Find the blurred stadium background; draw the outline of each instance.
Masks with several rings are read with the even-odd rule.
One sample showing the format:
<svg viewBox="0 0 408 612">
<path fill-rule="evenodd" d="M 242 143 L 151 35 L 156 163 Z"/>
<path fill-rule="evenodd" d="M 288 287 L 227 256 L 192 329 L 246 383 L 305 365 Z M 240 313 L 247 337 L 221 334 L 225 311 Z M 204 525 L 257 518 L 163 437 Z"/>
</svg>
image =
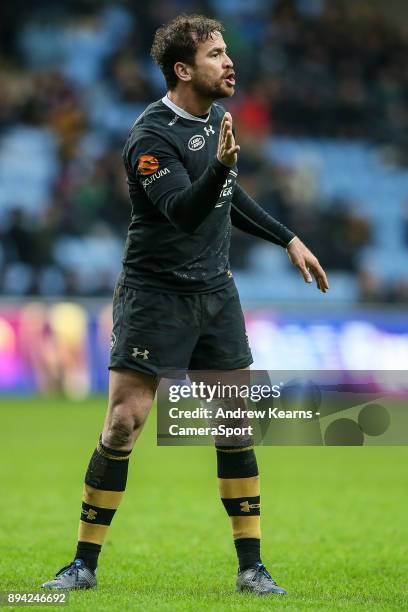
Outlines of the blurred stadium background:
<svg viewBox="0 0 408 612">
<path fill-rule="evenodd" d="M 237 93 L 228 105 L 234 116 L 241 149 L 239 162 L 241 183 L 272 214 L 296 231 L 317 255 L 329 273 L 331 289 L 327 296 L 304 284 L 283 251 L 237 232 L 232 241 L 231 262 L 248 320 L 248 330 L 257 368 L 275 369 L 408 369 L 408 315 L 404 309 L 408 296 L 408 42 L 408 3 L 402 1 L 260 0 L 159 0 L 151 2 L 73 0 L 57 2 L 38 0 L 30 6 L 18 0 L 0 6 L 0 391 L 10 393 L 61 391 L 74 398 L 106 390 L 112 292 L 120 267 L 130 208 L 120 152 L 130 126 L 149 102 L 163 96 L 164 80 L 148 55 L 154 31 L 159 25 L 180 12 L 203 12 L 225 20 L 228 42 L 238 76 Z"/>
</svg>

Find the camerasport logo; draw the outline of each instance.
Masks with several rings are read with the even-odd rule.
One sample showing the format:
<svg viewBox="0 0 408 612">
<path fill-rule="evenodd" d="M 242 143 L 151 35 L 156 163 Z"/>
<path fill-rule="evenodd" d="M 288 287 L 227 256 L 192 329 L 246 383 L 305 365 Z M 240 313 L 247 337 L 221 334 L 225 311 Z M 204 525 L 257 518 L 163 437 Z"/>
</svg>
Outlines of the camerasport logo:
<svg viewBox="0 0 408 612">
<path fill-rule="evenodd" d="M 154 173 L 159 170 L 159 163 L 156 157 L 152 155 L 147 154 L 143 154 L 138 158 L 137 173 L 144 175 L 149 175 Z"/>
<path fill-rule="evenodd" d="M 192 151 L 197 151 L 201 149 L 205 144 L 205 139 L 203 135 L 197 134 L 199 135 L 196 135 L 192 136 L 188 142 L 188 148 Z"/>
</svg>

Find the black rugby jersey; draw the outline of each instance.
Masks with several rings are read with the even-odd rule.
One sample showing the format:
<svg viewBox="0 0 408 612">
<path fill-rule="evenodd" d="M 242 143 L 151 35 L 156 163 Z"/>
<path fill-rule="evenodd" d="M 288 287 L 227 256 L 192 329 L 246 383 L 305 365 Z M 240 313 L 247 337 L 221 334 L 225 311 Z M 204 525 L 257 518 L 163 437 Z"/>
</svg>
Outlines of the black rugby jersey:
<svg viewBox="0 0 408 612">
<path fill-rule="evenodd" d="M 284 246 L 294 237 L 293 233 L 264 212 L 237 184 L 237 167 L 229 168 L 220 163 L 216 157 L 220 127 L 225 110 L 220 104 L 214 102 L 207 117 L 195 117 L 175 105 L 166 97 L 149 105 L 133 126 L 123 151 L 123 158 L 126 169 L 132 208 L 131 219 L 126 243 L 120 282 L 133 287 L 144 287 L 176 293 L 211 292 L 220 289 L 229 283 L 232 275 L 229 269 L 229 248 L 232 222 L 245 231 Z"/>
</svg>

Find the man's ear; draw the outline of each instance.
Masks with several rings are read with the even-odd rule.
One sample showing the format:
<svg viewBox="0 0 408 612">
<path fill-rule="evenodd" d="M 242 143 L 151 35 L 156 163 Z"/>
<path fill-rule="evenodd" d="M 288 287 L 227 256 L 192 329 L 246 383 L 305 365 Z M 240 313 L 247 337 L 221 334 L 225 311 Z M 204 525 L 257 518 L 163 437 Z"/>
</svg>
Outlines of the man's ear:
<svg viewBox="0 0 408 612">
<path fill-rule="evenodd" d="M 180 62 L 177 62 L 174 66 L 174 70 L 177 77 L 182 81 L 187 82 L 191 80 L 192 76 L 191 74 L 192 70 L 191 68 L 188 64 Z"/>
</svg>

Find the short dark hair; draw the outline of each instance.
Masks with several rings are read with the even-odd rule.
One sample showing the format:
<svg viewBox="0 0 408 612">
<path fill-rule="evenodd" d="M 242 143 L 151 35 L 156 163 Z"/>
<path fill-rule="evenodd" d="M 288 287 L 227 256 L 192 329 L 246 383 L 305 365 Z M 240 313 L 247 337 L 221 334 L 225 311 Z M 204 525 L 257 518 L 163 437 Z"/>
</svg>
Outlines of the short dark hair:
<svg viewBox="0 0 408 612">
<path fill-rule="evenodd" d="M 176 62 L 183 62 L 194 65 L 196 51 L 199 43 L 207 40 L 214 31 L 224 32 L 225 28 L 220 21 L 206 17 L 202 15 L 187 15 L 183 14 L 173 19 L 169 22 L 161 27 L 156 31 L 151 50 L 151 56 L 160 68 L 165 78 L 167 85 L 170 90 L 176 87 L 178 80 L 174 70 L 174 66 Z"/>
</svg>

